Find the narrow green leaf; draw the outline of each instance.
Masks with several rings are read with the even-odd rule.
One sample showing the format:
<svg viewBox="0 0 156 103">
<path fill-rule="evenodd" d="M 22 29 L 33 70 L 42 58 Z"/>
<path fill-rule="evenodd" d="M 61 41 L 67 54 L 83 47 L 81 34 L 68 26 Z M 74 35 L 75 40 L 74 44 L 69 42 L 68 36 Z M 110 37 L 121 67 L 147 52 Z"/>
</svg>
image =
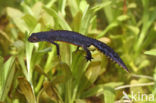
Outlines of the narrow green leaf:
<svg viewBox="0 0 156 103">
<path fill-rule="evenodd" d="M 28 78 L 27 79 L 30 83 L 32 79 L 32 67 L 31 69 L 32 63 L 31 65 L 32 61 L 31 63 L 32 52 L 34 45 L 29 42 L 26 40 L 26 54 L 27 68 L 28 73 L 27 76 Z M 28 35 L 28 34 L 27 33 L 27 35 Z"/>
<path fill-rule="evenodd" d="M 26 64 L 25 66 L 24 55 L 26 54 L 21 53 L 18 57 L 19 64 L 21 65 L 23 73 L 24 74 L 26 78 L 28 78 L 27 75 L 28 72 L 27 71 Z"/>
<path fill-rule="evenodd" d="M 42 10 L 42 6 L 43 6 L 42 2 L 38 2 L 34 5 L 33 5 L 32 9 L 33 15 L 36 19 L 37 17 L 37 20 L 40 18 Z M 51 0 L 53 1 L 55 0 Z"/>
<path fill-rule="evenodd" d="M 79 7 L 82 11 L 83 13 L 88 6 L 89 8 L 89 5 L 86 0 L 81 0 L 80 3 Z"/>
<path fill-rule="evenodd" d="M 71 29 L 67 22 L 65 20 L 61 15 L 60 13 L 60 15 L 53 9 L 49 9 L 51 8 L 44 7 L 44 10 L 57 20 L 57 21 L 61 27 L 65 30 L 70 30 L 71 32 Z"/>
<path fill-rule="evenodd" d="M 115 27 L 117 27 L 119 25 L 118 22 L 113 22 L 107 26 L 106 29 L 105 29 L 96 37 L 99 38 L 105 35 L 107 32 Z"/>
<path fill-rule="evenodd" d="M 72 61 L 71 68 L 72 74 L 74 78 L 76 83 L 74 84 L 74 88 L 72 94 L 72 101 L 74 101 L 76 99 L 77 93 L 79 89 L 78 88 L 81 83 L 83 84 L 85 82 L 82 81 L 82 77 L 84 77 L 86 70 L 88 66 L 89 62 L 87 64 L 87 61 L 84 55 L 84 52 L 82 51 L 75 51 L 77 52 L 73 52 L 72 57 Z"/>
<path fill-rule="evenodd" d="M 73 26 L 73 31 L 75 31 L 79 32 L 81 21 L 82 17 L 82 13 L 80 12 L 79 12 L 73 17 L 72 28 Z"/>
<path fill-rule="evenodd" d="M 93 16 L 93 12 L 89 9 L 89 4 L 85 9 L 85 11 L 83 13 L 80 26 L 79 32 L 82 34 L 86 35 L 87 32 L 89 27 L 90 21 Z"/>
<path fill-rule="evenodd" d="M 52 51 L 52 49 L 53 48 L 49 47 L 42 50 L 37 51 L 40 53 L 46 53 Z"/>
<path fill-rule="evenodd" d="M 81 94 L 81 95 L 82 98 L 86 98 L 92 96 L 94 96 L 100 94 L 104 94 L 105 95 L 106 93 L 106 97 L 110 95 L 114 96 L 114 89 L 112 89 L 118 86 L 122 85 L 122 83 L 121 82 L 117 83 L 113 82 L 109 82 L 111 83 L 97 85 L 89 89 Z M 108 92 L 111 94 L 107 95 L 107 93 Z"/>
<path fill-rule="evenodd" d="M 135 35 L 138 35 L 140 31 L 141 30 L 137 27 L 132 25 L 127 25 L 127 28 L 131 30 Z"/>
<path fill-rule="evenodd" d="M 102 9 L 107 6 L 111 5 L 112 1 L 107 1 L 97 4 L 91 8 L 94 12 L 96 12 L 101 9 Z"/>
<path fill-rule="evenodd" d="M 9 72 L 10 72 L 10 70 L 13 65 L 15 58 L 16 57 L 12 56 L 5 62 L 4 66 L 3 70 L 4 68 L 4 75 L 5 81 L 7 77 Z"/>
<path fill-rule="evenodd" d="M 104 9 L 103 7 L 105 15 L 109 24 L 113 22 L 115 17 L 112 6 L 113 4 L 110 5 L 109 1 L 111 0 L 103 0 L 107 3 L 108 3 L 109 6 L 105 6 Z M 115 12 L 116 12 L 116 11 L 115 10 Z"/>
<path fill-rule="evenodd" d="M 81 98 L 85 98 L 99 94 L 102 94 L 104 91 L 104 85 L 96 85 L 95 87 L 91 88 L 83 93 L 82 95 L 81 93 Z"/>
<path fill-rule="evenodd" d="M 62 15 L 65 16 L 65 10 L 66 4 L 66 0 L 60 0 L 58 1 L 59 5 L 59 8 L 58 6 L 59 10 L 60 12 L 61 10 Z"/>
<path fill-rule="evenodd" d="M 148 51 L 144 52 L 144 54 L 156 56 L 156 49 L 155 49 Z"/>
<path fill-rule="evenodd" d="M 27 79 L 30 83 L 32 79 L 32 74 L 33 70 L 32 69 L 32 65 L 35 65 L 30 63 L 33 63 L 31 61 L 32 53 L 34 45 L 35 44 L 33 44 L 29 42 L 28 41 L 27 39 L 29 34 L 25 34 L 27 35 L 26 38 L 26 54 L 27 68 L 28 73 L 27 76 L 28 78 Z M 41 24 L 40 26 L 40 24 L 36 24 L 38 25 L 34 28 L 33 32 L 40 31 Z"/>
<path fill-rule="evenodd" d="M 118 86 L 123 85 L 123 82 L 110 82 L 103 85 L 113 88 L 114 88 Z"/>
<path fill-rule="evenodd" d="M 11 56 L 13 57 L 10 57 L 8 61 L 4 64 L 4 68 L 1 68 L 5 70 L 3 70 L 4 76 L 3 74 L 4 78 L 3 76 L 4 80 L 4 82 L 2 87 L 2 91 L 0 91 L 1 92 L 0 95 L 1 93 L 0 97 L 0 101 L 4 101 L 6 98 L 10 89 L 14 75 L 15 71 L 14 63 L 15 57 Z"/>
<path fill-rule="evenodd" d="M 24 15 L 22 12 L 17 9 L 9 7 L 6 9 L 8 15 L 13 21 L 17 27 L 18 27 L 20 31 L 24 33 L 26 31 L 28 31 L 28 29 L 24 21 L 23 19 L 22 21 L 22 18 Z"/>
<path fill-rule="evenodd" d="M 144 2 L 145 4 L 144 3 L 145 8 L 143 9 L 145 9 L 142 17 L 143 26 L 142 26 L 140 34 L 137 40 L 137 42 L 134 48 L 137 56 L 140 51 L 141 51 L 142 47 L 141 47 L 145 39 L 145 37 L 149 34 L 147 33 L 149 29 L 153 23 L 156 19 L 156 12 L 155 14 L 156 8 L 151 12 L 150 12 L 148 8 L 150 8 L 147 6 L 149 5 Z"/>
<path fill-rule="evenodd" d="M 45 28 L 49 30 L 50 29 L 54 29 L 51 27 L 53 27 L 58 24 L 56 23 L 54 18 L 45 11 L 41 13 L 43 14 L 41 15 L 40 16 L 41 21 L 42 19 L 43 25 L 47 26 Z"/>
<path fill-rule="evenodd" d="M 128 20 L 130 17 L 127 15 L 121 15 L 119 16 L 118 16 L 117 20 L 121 22 Z"/>
<path fill-rule="evenodd" d="M 27 14 L 22 17 L 27 25 L 27 26 L 30 30 L 31 31 L 34 29 L 37 24 L 37 22 L 36 18 L 35 18 L 31 15 Z"/>
<path fill-rule="evenodd" d="M 79 11 L 79 6 L 77 0 L 67 0 L 68 2 L 68 6 L 69 4 L 70 10 L 71 11 L 73 18 Z"/>
<path fill-rule="evenodd" d="M 84 52 L 82 51 L 76 51 L 78 52 L 73 52 L 72 61 L 71 69 L 73 74 L 73 77 L 74 75 L 76 79 L 80 79 L 82 75 L 86 70 L 86 68 L 85 68 L 87 64 L 87 61 L 84 55 Z"/>
<path fill-rule="evenodd" d="M 56 50 L 56 49 L 55 45 L 52 45 L 53 50 L 52 51 L 48 53 L 48 57 L 44 66 L 44 72 L 47 73 L 52 69 L 50 68 L 53 68 L 58 62 L 57 58 L 56 60 L 56 54 L 55 56 Z M 44 76 L 41 76 L 39 79 L 39 81 L 35 89 L 35 90 L 37 93 L 40 89 L 42 85 L 44 78 Z"/>
<path fill-rule="evenodd" d="M 1 66 L 0 71 L 0 91 L 2 91 L 2 88 L 4 84 L 5 79 L 4 78 L 4 61 L 3 57 L 0 56 L 0 68 Z M 1 93 L 3 92 L 0 92 L 0 97 L 2 94 Z"/>
<path fill-rule="evenodd" d="M 40 103 L 40 98 L 42 97 L 42 93 L 43 94 L 45 89 L 43 87 L 38 93 L 37 98 L 36 96 L 37 100 L 36 99 L 37 103 Z"/>
<path fill-rule="evenodd" d="M 21 5 L 23 8 L 24 12 L 28 14 L 33 15 L 32 9 L 31 9 L 29 5 L 28 5 L 24 2 L 22 2 Z"/>
<path fill-rule="evenodd" d="M 53 4 L 58 0 L 51 0 L 47 3 L 46 7 L 49 8 L 53 6 Z"/>
<path fill-rule="evenodd" d="M 87 103 L 87 101 L 82 99 L 77 99 L 76 98 L 75 103 Z"/>
<path fill-rule="evenodd" d="M 104 94 L 104 99 L 105 103 L 114 103 L 115 99 L 115 91 L 111 88 L 107 87 L 106 89 L 105 87 Z"/>
</svg>

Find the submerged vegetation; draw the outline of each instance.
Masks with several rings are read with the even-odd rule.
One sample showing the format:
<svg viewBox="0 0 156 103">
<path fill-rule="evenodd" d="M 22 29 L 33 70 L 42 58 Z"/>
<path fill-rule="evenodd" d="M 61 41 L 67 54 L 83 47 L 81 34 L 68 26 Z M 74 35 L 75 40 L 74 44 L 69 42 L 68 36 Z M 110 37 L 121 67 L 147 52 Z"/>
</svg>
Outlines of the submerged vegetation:
<svg viewBox="0 0 156 103">
<path fill-rule="evenodd" d="M 156 102 L 156 98 L 150 99 L 143 98 L 143 100 L 138 99 L 141 94 L 149 94 L 156 97 L 156 87 L 155 83 L 156 79 L 156 42 L 155 44 L 156 36 L 156 0 L 140 0 L 136 1 L 126 0 L 25 0 L 21 1 L 17 0 L 6 0 L 4 1 L 0 0 L 0 102 L 5 103 L 107 103 L 124 102 L 125 93 L 133 102 Z M 84 50 L 80 48 L 79 52 L 74 50 L 78 47 L 61 42 L 58 42 L 60 46 L 60 58 L 56 54 L 56 47 L 46 42 L 41 42 L 35 44 L 28 42 L 27 38 L 34 32 L 47 31 L 52 29 L 57 30 L 72 30 L 101 41 L 112 47 L 120 56 L 126 64 L 130 72 L 130 73 L 125 72 L 124 69 L 114 63 L 93 47 L 89 48 L 94 58 L 91 62 L 87 62 L 85 58 L 85 54 Z M 139 95 L 134 99 L 131 94 L 133 93 Z"/>
</svg>

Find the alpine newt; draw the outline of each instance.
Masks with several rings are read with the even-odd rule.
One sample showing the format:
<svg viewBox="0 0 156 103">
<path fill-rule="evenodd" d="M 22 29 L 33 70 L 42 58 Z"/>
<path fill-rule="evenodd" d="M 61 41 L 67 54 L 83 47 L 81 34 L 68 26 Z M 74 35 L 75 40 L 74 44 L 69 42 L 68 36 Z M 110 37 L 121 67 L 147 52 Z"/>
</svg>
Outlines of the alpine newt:
<svg viewBox="0 0 156 103">
<path fill-rule="evenodd" d="M 128 69 L 124 63 L 121 59 L 115 51 L 114 53 L 114 50 L 104 43 L 95 39 L 82 35 L 79 33 L 71 31 L 63 30 L 50 30 L 52 31 L 40 32 L 36 33 L 32 33 L 32 34 L 28 39 L 28 41 L 32 42 L 36 42 L 45 41 L 49 42 L 55 45 L 56 45 L 57 51 L 57 55 L 60 55 L 59 49 L 59 45 L 56 43 L 54 42 L 56 41 L 60 41 L 69 43 L 79 46 L 77 47 L 82 47 L 86 52 L 86 58 L 87 60 L 91 60 L 92 58 L 92 56 L 89 50 L 88 51 L 88 47 L 92 45 L 94 46 L 100 51 L 112 60 L 114 61 L 127 71 L 128 71 Z"/>
</svg>

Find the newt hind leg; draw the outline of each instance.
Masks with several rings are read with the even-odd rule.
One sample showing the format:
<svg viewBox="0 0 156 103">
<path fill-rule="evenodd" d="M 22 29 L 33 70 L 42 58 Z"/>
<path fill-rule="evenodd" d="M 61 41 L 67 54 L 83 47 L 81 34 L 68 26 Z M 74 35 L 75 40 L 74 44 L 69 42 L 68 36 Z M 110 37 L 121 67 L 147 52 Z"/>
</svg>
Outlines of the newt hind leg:
<svg viewBox="0 0 156 103">
<path fill-rule="evenodd" d="M 75 51 L 76 53 L 79 49 L 79 46 L 78 46 Z"/>
<path fill-rule="evenodd" d="M 83 46 L 83 48 L 86 52 L 86 57 L 87 61 L 91 61 L 92 58 L 93 60 L 91 53 L 86 46 Z"/>
</svg>

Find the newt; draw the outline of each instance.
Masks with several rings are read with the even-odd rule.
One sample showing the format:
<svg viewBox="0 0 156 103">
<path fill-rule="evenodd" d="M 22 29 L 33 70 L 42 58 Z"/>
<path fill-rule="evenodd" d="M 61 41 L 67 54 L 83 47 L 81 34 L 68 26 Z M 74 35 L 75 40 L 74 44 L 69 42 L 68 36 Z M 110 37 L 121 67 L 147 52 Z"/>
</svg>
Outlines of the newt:
<svg viewBox="0 0 156 103">
<path fill-rule="evenodd" d="M 86 53 L 86 57 L 87 61 L 93 59 L 91 53 L 88 49 L 88 47 L 92 45 L 94 46 L 100 51 L 112 60 L 116 62 L 117 64 L 123 68 L 128 72 L 128 69 L 122 60 L 114 50 L 110 47 L 104 43 L 95 39 L 85 36 L 79 33 L 73 31 L 61 30 L 53 30 L 49 31 L 35 33 L 31 33 L 33 34 L 28 38 L 28 41 L 33 43 L 35 42 L 46 41 L 51 43 L 55 45 L 56 45 L 57 53 L 58 57 L 60 55 L 59 46 L 55 41 L 59 41 L 68 43 L 73 44 L 79 47 L 82 47 Z"/>
</svg>

